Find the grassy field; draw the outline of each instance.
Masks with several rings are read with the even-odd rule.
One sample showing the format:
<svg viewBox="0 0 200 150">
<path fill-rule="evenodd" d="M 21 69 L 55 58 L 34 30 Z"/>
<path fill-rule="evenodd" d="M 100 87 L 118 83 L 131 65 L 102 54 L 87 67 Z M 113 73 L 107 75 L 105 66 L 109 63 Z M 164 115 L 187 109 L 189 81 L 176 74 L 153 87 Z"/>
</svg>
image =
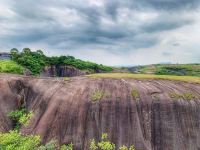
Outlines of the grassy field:
<svg viewBox="0 0 200 150">
<path fill-rule="evenodd" d="M 23 74 L 24 70 L 24 68 L 16 63 L 16 62 L 9 60 L 0 60 L 0 73 L 8 73 L 19 74 Z"/>
<path fill-rule="evenodd" d="M 153 65 L 139 66 L 130 68 L 130 69 L 137 71 L 137 73 L 145 74 L 149 74 L 166 75 L 170 75 L 187 76 L 196 76 L 200 77 L 200 64 L 156 64 L 158 65 Z"/>
<path fill-rule="evenodd" d="M 123 73 L 103 73 L 99 74 L 96 74 L 88 75 L 88 77 L 95 78 L 116 78 L 118 79 L 125 78 L 142 79 L 155 79 L 172 80 L 181 81 L 195 83 L 200 83 L 200 77 L 188 76 L 182 76 L 166 75 L 160 75 L 144 74 L 139 74 Z"/>
</svg>

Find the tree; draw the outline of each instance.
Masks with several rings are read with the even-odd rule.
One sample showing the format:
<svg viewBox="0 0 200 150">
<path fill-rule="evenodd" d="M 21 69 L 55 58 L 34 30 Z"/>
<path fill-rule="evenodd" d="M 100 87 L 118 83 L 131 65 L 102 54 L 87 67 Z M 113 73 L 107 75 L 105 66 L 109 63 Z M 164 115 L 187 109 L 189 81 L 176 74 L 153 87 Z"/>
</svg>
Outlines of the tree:
<svg viewBox="0 0 200 150">
<path fill-rule="evenodd" d="M 36 53 L 43 56 L 44 54 L 42 50 L 37 50 Z"/>
<path fill-rule="evenodd" d="M 22 52 L 23 53 L 28 54 L 32 53 L 31 52 L 30 48 L 24 48 Z"/>
<path fill-rule="evenodd" d="M 14 48 L 13 47 L 10 51 L 11 57 L 13 60 L 16 60 L 19 54 L 19 53 L 18 49 Z"/>
</svg>

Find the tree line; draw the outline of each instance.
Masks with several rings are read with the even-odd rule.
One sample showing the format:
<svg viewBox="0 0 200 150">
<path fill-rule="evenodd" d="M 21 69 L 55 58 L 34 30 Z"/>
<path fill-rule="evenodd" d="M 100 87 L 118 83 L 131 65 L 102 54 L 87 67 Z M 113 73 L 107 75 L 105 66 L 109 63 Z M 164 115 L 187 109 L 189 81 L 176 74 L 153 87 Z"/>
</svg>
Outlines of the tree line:
<svg viewBox="0 0 200 150">
<path fill-rule="evenodd" d="M 31 51 L 29 48 L 24 48 L 21 53 L 19 50 L 15 48 L 14 48 L 10 50 L 12 60 L 25 67 L 30 70 L 33 74 L 33 75 L 37 75 L 40 74 L 41 71 L 44 66 L 48 66 L 55 65 L 55 66 L 62 65 L 66 65 L 73 66 L 81 70 L 88 70 L 94 72 L 107 72 L 112 71 L 112 67 L 101 65 L 103 64 L 97 64 L 92 62 L 80 60 L 81 59 L 76 59 L 75 57 L 71 56 L 55 56 L 49 57 L 45 55 L 44 54 L 42 50 Z"/>
</svg>

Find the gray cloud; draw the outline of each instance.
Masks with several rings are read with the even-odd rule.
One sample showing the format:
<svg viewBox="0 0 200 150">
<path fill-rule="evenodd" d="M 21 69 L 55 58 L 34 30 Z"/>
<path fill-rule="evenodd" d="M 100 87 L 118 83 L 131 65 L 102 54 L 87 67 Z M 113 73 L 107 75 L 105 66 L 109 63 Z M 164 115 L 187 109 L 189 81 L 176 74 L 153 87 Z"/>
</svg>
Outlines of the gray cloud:
<svg viewBox="0 0 200 150">
<path fill-rule="evenodd" d="M 47 48 L 53 51 L 54 49 L 58 50 L 58 53 L 64 50 L 73 50 L 78 52 L 83 51 L 86 49 L 99 49 L 109 53 L 124 53 L 124 51 L 129 52 L 137 52 L 141 49 L 151 49 L 162 44 L 163 38 L 161 35 L 165 32 L 169 32 L 176 31 L 187 26 L 191 26 L 197 23 L 198 21 L 192 14 L 200 8 L 199 0 L 116 0 L 76 0 L 70 1 L 62 0 L 58 1 L 52 0 L 43 0 L 39 1 L 27 0 L 14 1 L 10 0 L 2 0 L 2 8 L 0 12 L 0 26 L 3 32 L 0 35 L 0 47 L 8 49 L 12 47 L 16 47 L 20 48 L 29 46 L 36 47 Z"/>
</svg>

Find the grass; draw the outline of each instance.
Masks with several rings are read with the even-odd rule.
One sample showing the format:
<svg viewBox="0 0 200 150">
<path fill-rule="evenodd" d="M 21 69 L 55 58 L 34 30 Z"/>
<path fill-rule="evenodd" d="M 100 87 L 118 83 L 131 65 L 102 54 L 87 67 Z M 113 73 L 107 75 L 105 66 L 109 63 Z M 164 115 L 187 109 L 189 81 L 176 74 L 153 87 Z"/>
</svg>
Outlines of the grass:
<svg viewBox="0 0 200 150">
<path fill-rule="evenodd" d="M 24 68 L 16 63 L 16 62 L 9 60 L 0 60 L 0 73 L 8 73 L 19 74 L 23 74 L 24 70 Z"/>
<path fill-rule="evenodd" d="M 138 98 L 139 100 L 140 96 L 138 90 L 134 88 L 133 90 L 132 88 L 131 94 L 133 98 L 137 100 Z"/>
<path fill-rule="evenodd" d="M 104 92 L 100 90 L 96 90 L 92 93 L 91 97 L 92 101 L 95 101 L 93 102 L 101 100 L 103 98 L 104 94 Z"/>
<path fill-rule="evenodd" d="M 155 79 L 170 80 L 181 81 L 185 82 L 198 83 L 200 84 L 200 77 L 188 76 L 182 76 L 166 75 L 161 75 L 145 74 L 140 74 L 124 73 L 99 73 L 101 74 L 96 74 L 88 75 L 88 77 L 95 78 L 110 78 L 119 79 L 123 78 L 140 79 Z"/>
<path fill-rule="evenodd" d="M 170 94 L 169 92 L 169 96 L 172 98 L 177 100 L 183 98 L 181 99 L 192 100 L 196 99 L 196 96 L 189 92 L 188 92 L 181 94 L 175 92 L 171 92 Z"/>
<path fill-rule="evenodd" d="M 69 81 L 71 79 L 68 77 L 64 77 L 64 81 Z"/>
<path fill-rule="evenodd" d="M 157 65 L 153 65 L 139 66 L 135 67 L 137 71 L 143 74 L 150 74 L 165 75 L 169 75 L 190 76 L 196 76 L 200 77 L 200 64 L 155 64 Z"/>
</svg>

